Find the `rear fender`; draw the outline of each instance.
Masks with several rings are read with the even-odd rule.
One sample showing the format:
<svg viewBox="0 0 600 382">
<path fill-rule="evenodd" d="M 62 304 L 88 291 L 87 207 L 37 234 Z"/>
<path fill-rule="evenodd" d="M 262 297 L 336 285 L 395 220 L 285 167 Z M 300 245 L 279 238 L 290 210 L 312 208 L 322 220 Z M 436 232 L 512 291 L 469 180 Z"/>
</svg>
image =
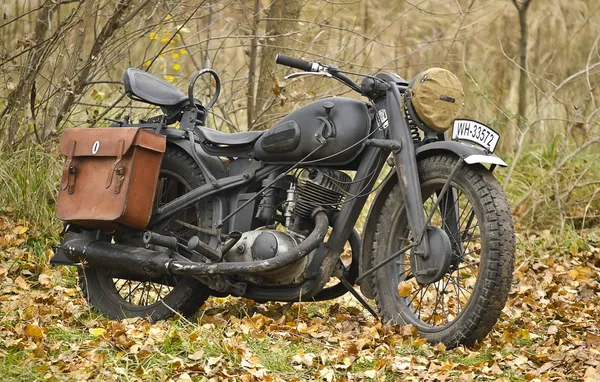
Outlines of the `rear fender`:
<svg viewBox="0 0 600 382">
<path fill-rule="evenodd" d="M 204 166 L 199 163 L 200 168 L 206 167 L 216 179 L 227 177 L 227 170 L 225 166 L 218 157 L 207 154 L 199 143 L 195 143 L 196 149 L 199 159 L 203 162 Z M 175 129 L 168 129 L 166 132 L 167 144 L 177 146 L 188 154 L 193 158 L 192 149 L 189 139 L 187 137 L 186 131 Z M 204 173 L 205 179 L 209 179 L 208 174 Z"/>
<path fill-rule="evenodd" d="M 386 200 L 394 187 L 398 182 L 396 171 L 390 171 L 382 183 L 370 207 L 363 230 L 361 251 L 360 268 L 360 275 L 373 266 L 371 261 L 372 256 L 371 252 L 378 219 L 381 213 Z M 492 154 L 488 154 L 481 149 L 452 141 L 438 141 L 418 147 L 415 151 L 417 162 L 433 155 L 442 154 L 451 154 L 463 159 L 468 165 L 483 164 L 488 164 L 504 167 L 508 166 L 502 159 Z M 369 298 L 375 298 L 370 276 L 361 281 L 360 285 L 362 293 Z"/>
<path fill-rule="evenodd" d="M 199 163 L 198 164 L 203 173 L 205 180 L 208 181 L 209 177 L 204 171 L 204 167 L 211 173 L 214 178 L 219 179 L 223 178 L 227 176 L 227 169 L 218 157 L 207 154 L 198 142 L 195 145 L 198 159 L 203 162 L 203 165 Z M 165 131 L 167 140 L 167 145 L 171 146 L 175 146 L 185 151 L 195 162 L 196 160 L 192 152 L 192 147 L 185 131 L 176 129 L 169 129 Z M 218 221 L 228 214 L 229 209 L 227 200 L 225 196 L 217 194 L 213 200 L 213 221 Z M 226 224 L 222 228 L 222 232 L 228 232 L 228 228 Z M 213 236 L 210 240 L 217 240 Z"/>
</svg>

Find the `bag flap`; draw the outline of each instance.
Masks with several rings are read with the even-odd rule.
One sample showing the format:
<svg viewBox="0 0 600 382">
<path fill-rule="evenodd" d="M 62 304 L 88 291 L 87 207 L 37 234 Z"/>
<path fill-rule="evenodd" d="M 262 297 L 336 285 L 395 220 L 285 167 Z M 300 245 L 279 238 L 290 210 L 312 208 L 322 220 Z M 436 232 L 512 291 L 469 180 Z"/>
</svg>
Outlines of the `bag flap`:
<svg viewBox="0 0 600 382">
<path fill-rule="evenodd" d="M 85 156 L 116 157 L 118 154 L 119 141 L 123 141 L 123 155 L 133 146 L 140 146 L 158 152 L 164 152 L 166 148 L 166 137 L 135 127 L 133 128 L 75 128 L 65 129 L 61 138 L 60 145 L 60 152 L 63 156 L 67 156 L 71 154 L 69 147 L 70 142 L 75 142 L 75 146 L 73 156 Z"/>
<path fill-rule="evenodd" d="M 152 132 L 147 130 L 140 130 L 138 134 L 134 143 L 135 146 L 139 146 L 150 150 L 163 153 L 166 149 L 166 138 L 163 136 Z"/>
</svg>

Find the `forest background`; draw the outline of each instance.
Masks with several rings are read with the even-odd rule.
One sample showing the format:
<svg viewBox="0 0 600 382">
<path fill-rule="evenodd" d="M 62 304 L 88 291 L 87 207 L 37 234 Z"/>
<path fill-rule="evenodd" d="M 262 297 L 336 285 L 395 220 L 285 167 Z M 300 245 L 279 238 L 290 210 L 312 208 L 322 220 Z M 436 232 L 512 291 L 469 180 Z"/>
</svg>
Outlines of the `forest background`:
<svg viewBox="0 0 600 382">
<path fill-rule="evenodd" d="M 54 217 L 54 205 L 61 163 L 56 144 L 64 128 L 109 125 L 110 120 L 128 116 L 134 121 L 161 113 L 159 109 L 131 100 L 123 94 L 121 79 L 126 67 L 138 67 L 163 78 L 185 91 L 192 73 L 207 66 L 217 71 L 223 80 L 222 96 L 209 117 L 208 126 L 226 132 L 267 129 L 284 115 L 313 100 L 332 95 L 354 96 L 338 83 L 319 78 L 285 82 L 282 77 L 291 70 L 274 64 L 277 52 L 334 65 L 366 74 L 392 70 L 408 80 L 429 66 L 449 69 L 459 77 L 465 89 L 464 117 L 482 121 L 502 133 L 498 153 L 510 166 L 496 172 L 508 193 L 516 220 L 519 243 L 517 278 L 524 285 L 538 285 L 542 274 L 531 270 L 534 264 L 549 261 L 563 264 L 565 274 L 578 269 L 569 280 L 594 291 L 581 309 L 598 304 L 599 256 L 597 226 L 600 221 L 600 117 L 600 0 L 413 0 L 409 1 L 361 0 L 0 0 L 0 211 L 5 237 L 0 243 L 4 261 L 0 273 L 9 289 L 23 269 L 30 269 L 21 280 L 43 289 L 39 276 L 57 274 L 47 268 L 47 254 L 61 227 Z M 199 82 L 197 95 L 205 100 L 214 89 L 211 82 Z M 28 358 L 28 353 L 5 344 L 1 353 Z M 598 362 L 579 369 L 571 365 L 564 375 L 580 376 Z M 524 378 L 526 372 L 507 368 L 506 379 Z M 517 288 L 512 304 L 533 292 Z M 40 341 L 17 330 L 15 335 L 32 340 L 38 350 Z M 20 254 L 18 266 L 14 267 L 14 251 Z M 543 330 L 556 325 L 548 318 Z M 3 321 L 17 319 L 7 312 Z M 178 377 L 184 374 L 175 371 L 169 377 Z M 536 367 L 547 363 L 532 360 Z M 549 313 L 544 306 L 539 315 Z"/>
</svg>

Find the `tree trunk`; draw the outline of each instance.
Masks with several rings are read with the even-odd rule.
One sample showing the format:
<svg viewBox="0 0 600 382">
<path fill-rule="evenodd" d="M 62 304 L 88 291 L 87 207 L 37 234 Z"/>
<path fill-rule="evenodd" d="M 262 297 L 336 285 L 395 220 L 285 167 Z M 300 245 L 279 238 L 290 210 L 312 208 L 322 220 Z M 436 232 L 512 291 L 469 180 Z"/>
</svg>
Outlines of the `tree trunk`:
<svg viewBox="0 0 600 382">
<path fill-rule="evenodd" d="M 251 130 L 254 120 L 254 105 L 256 84 L 255 83 L 258 44 L 258 20 L 260 9 L 260 0 L 255 0 L 253 12 L 251 19 L 251 31 L 252 37 L 249 55 L 250 57 L 248 77 L 247 104 L 247 130 Z"/>
<path fill-rule="evenodd" d="M 283 68 L 279 66 L 275 63 L 275 57 L 277 53 L 281 53 L 299 56 L 298 52 L 293 50 L 283 49 L 282 46 L 294 46 L 292 38 L 285 35 L 294 31 L 296 24 L 294 20 L 298 20 L 303 3 L 299 0 L 273 0 L 267 12 L 267 16 L 266 35 L 271 37 L 267 37 L 261 52 L 261 64 L 259 80 L 256 97 L 254 104 L 254 121 L 252 129 L 265 128 L 269 127 L 273 122 L 269 120 L 275 115 L 280 114 L 285 111 L 274 91 L 277 86 L 278 77 L 283 73 Z"/>
<path fill-rule="evenodd" d="M 0 113 L 0 121 L 4 121 L 0 125 L 0 131 L 6 130 L 8 142 L 11 146 L 15 144 L 17 132 L 25 122 L 26 116 L 23 111 L 23 105 L 28 105 L 28 97 L 31 95 L 37 73 L 44 61 L 46 53 L 46 45 L 43 41 L 46 39 L 49 28 L 48 20 L 53 3 L 47 2 L 40 10 L 35 25 L 34 38 L 32 44 L 36 46 L 30 50 L 22 66 L 21 72 L 18 84 L 9 94 L 4 108 Z M 18 4 L 15 4 L 16 10 L 16 16 L 18 16 Z"/>
<path fill-rule="evenodd" d="M 520 30 L 519 53 L 520 51 L 519 62 L 520 67 L 518 89 L 518 115 L 520 128 L 523 129 L 526 121 L 527 97 L 526 84 L 527 86 L 527 61 L 528 37 L 527 10 L 532 0 L 525 0 L 519 4 L 517 0 L 513 0 L 513 3 L 518 10 Z"/>
</svg>

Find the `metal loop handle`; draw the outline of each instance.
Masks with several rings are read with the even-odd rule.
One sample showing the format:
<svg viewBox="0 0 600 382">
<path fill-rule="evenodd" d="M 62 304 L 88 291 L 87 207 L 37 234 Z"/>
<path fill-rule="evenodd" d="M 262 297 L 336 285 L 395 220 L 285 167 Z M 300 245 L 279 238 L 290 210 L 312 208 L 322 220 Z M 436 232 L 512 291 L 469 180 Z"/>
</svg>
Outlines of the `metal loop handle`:
<svg viewBox="0 0 600 382">
<path fill-rule="evenodd" d="M 198 78 L 208 72 L 214 79 L 216 83 L 216 87 L 215 92 L 213 96 L 209 102 L 205 107 L 207 111 L 211 109 L 218 99 L 220 94 L 221 88 L 221 81 L 219 75 L 214 70 L 210 69 L 202 69 L 193 76 L 188 89 L 188 95 L 190 104 L 194 106 L 194 85 Z"/>
</svg>

